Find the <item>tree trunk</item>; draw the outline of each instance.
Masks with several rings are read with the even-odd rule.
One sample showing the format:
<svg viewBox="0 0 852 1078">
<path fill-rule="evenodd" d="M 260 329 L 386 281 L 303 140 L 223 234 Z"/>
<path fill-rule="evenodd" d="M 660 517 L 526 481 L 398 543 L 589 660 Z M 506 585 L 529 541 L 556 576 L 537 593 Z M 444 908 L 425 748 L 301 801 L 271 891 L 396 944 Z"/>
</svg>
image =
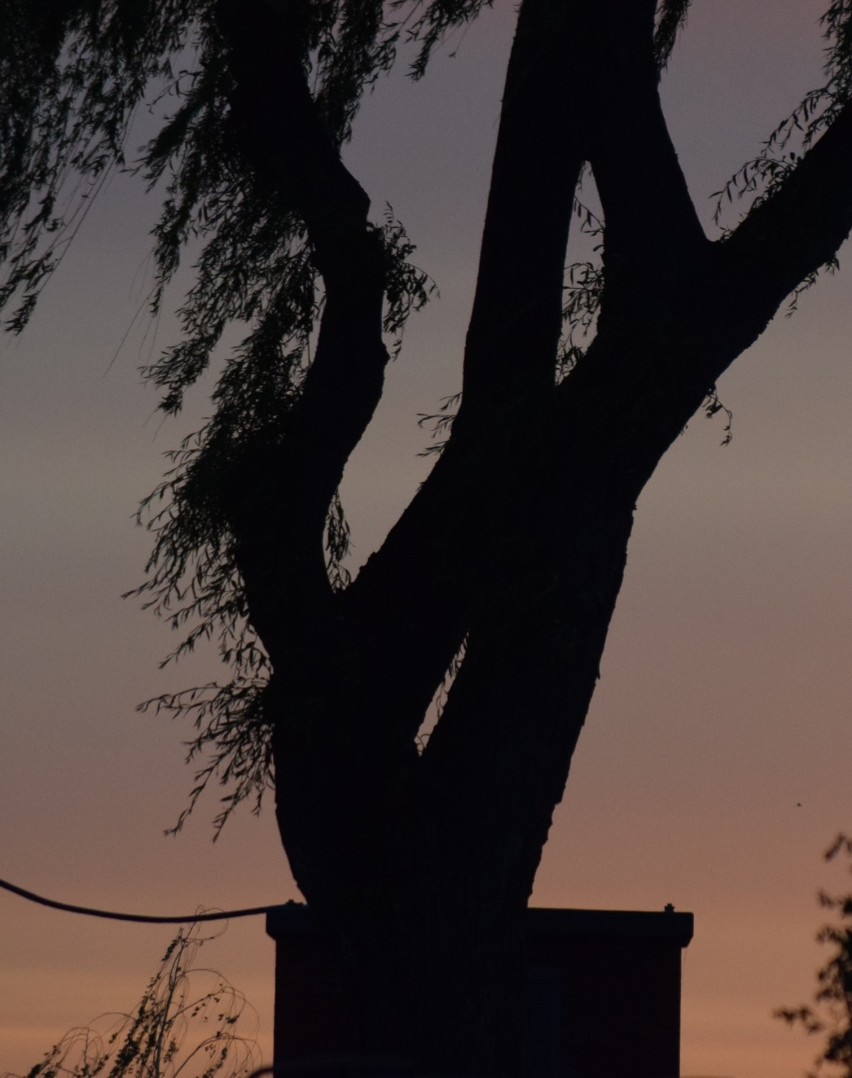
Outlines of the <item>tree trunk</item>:
<svg viewBox="0 0 852 1078">
<path fill-rule="evenodd" d="M 309 649 L 299 679 L 280 689 L 281 718 L 275 740 L 279 825 L 297 882 L 335 945 L 357 1014 L 365 1054 L 392 1054 L 439 1073 L 516 1078 L 525 1074 L 525 987 L 521 927 L 534 876 L 598 674 L 600 656 L 621 581 L 632 515 L 633 491 L 580 490 L 569 478 L 567 495 L 555 496 L 565 477 L 555 468 L 542 468 L 538 483 L 504 483 L 505 498 L 489 527 L 500 540 L 467 572 L 481 601 L 467 638 L 465 658 L 440 721 L 421 755 L 370 734 L 394 722 L 384 709 L 398 698 L 392 671 L 379 686 L 358 676 L 362 646 L 369 666 L 370 642 L 349 635 Z M 473 517 L 489 513 L 487 502 L 469 508 Z M 505 477 L 505 460 L 494 464 Z"/>
</svg>

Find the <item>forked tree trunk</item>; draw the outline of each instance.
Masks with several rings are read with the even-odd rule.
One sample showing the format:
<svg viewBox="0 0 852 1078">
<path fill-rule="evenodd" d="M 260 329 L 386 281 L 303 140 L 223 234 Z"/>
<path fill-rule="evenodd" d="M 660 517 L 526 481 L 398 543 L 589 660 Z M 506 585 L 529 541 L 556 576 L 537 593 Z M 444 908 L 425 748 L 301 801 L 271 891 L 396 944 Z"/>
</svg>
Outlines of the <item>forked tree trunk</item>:
<svg viewBox="0 0 852 1078">
<path fill-rule="evenodd" d="M 275 667 L 266 707 L 273 720 L 278 823 L 295 878 L 337 953 L 367 1054 L 399 1056 L 438 1074 L 522 1078 L 525 1068 L 521 919 L 591 697 L 622 576 L 635 503 L 660 459 L 730 363 L 759 336 L 787 294 L 835 253 L 852 224 L 852 109 L 845 107 L 787 180 L 724 243 L 707 241 L 696 214 L 661 112 L 653 43 L 655 0 L 523 0 L 507 78 L 474 303 L 465 350 L 463 400 L 450 441 L 430 476 L 379 550 L 347 589 L 332 593 L 323 562 L 324 522 L 343 470 L 381 395 L 385 353 L 380 329 L 384 282 L 379 239 L 368 221 L 369 199 L 339 159 L 309 92 L 292 22 L 300 5 L 287 0 L 219 1 L 234 81 L 232 121 L 257 180 L 300 210 L 326 292 L 316 356 L 279 441 L 250 464 L 235 485 L 231 518 L 250 615 Z M 605 280 L 595 340 L 564 381 L 556 378 L 567 238 L 582 163 L 590 163 L 603 207 Z M 463 647 L 466 653 L 438 726 L 421 753 L 417 733 L 443 675 Z"/>
</svg>

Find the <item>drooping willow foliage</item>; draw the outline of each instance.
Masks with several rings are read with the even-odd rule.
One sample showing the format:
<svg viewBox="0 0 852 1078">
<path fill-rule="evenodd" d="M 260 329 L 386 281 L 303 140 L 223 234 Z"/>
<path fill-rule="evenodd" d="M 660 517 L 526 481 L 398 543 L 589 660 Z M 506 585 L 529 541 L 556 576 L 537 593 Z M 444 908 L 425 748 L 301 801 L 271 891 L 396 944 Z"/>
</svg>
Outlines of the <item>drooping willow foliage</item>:
<svg viewBox="0 0 852 1078">
<path fill-rule="evenodd" d="M 243 342 L 222 362 L 211 421 L 173 453 L 167 477 L 142 506 L 141 517 L 154 534 L 147 581 L 137 592 L 183 636 L 173 659 L 212 637 L 233 674 L 230 681 L 152 700 L 147 706 L 189 716 L 197 728 L 188 753 L 199 765 L 193 800 L 214 775 L 231 787 L 219 823 L 236 803 L 265 787 L 270 767 L 269 723 L 263 709 L 268 660 L 250 628 L 223 497 L 243 455 L 286 440 L 289 415 L 302 390 L 323 305 L 323 288 L 305 223 L 280 190 L 272 201 L 242 157 L 229 117 L 230 76 L 218 17 L 223 0 L 5 0 L 0 6 L 0 306 L 7 330 L 21 332 L 32 315 L 39 295 L 112 168 L 134 171 L 163 205 L 153 234 L 154 280 L 149 309 L 156 316 L 180 264 L 191 247 L 195 277 L 179 308 L 181 337 L 144 371 L 166 413 L 178 413 L 186 391 L 208 369 L 227 329 L 242 326 Z M 492 0 L 266 0 L 270 8 L 286 7 L 315 102 L 331 138 L 340 146 L 350 137 L 363 94 L 403 57 L 413 78 L 426 75 L 430 57 L 446 36 L 476 18 Z M 795 131 L 805 146 L 823 130 L 852 92 L 852 0 L 833 0 L 822 20 L 827 43 L 825 83 L 806 98 L 721 195 L 770 193 L 780 170 L 796 167 L 788 145 Z M 408 314 L 425 303 L 433 286 L 412 261 L 413 245 L 390 211 L 374 222 L 385 249 L 385 325 L 389 347 L 397 347 Z M 578 337 L 593 332 L 602 285 L 601 265 L 589 261 L 566 271 L 566 341 L 553 375 L 560 379 L 577 359 Z M 689 0 L 659 0 L 654 51 L 662 71 L 688 14 Z M 344 587 L 348 530 L 337 498 L 329 506 L 326 536 L 328 570 L 333 587 Z M 147 108 L 159 127 L 138 158 L 128 157 L 127 139 L 136 115 Z"/>
<path fill-rule="evenodd" d="M 824 83 L 810 91 L 793 111 L 779 123 L 766 139 L 759 153 L 744 164 L 714 197 L 716 201 L 715 221 L 721 221 L 725 205 L 746 197 L 748 209 L 752 209 L 776 191 L 795 169 L 801 156 L 828 127 L 852 96 L 852 3 L 848 0 L 834 0 L 819 21 L 826 42 L 824 73 Z"/>
</svg>

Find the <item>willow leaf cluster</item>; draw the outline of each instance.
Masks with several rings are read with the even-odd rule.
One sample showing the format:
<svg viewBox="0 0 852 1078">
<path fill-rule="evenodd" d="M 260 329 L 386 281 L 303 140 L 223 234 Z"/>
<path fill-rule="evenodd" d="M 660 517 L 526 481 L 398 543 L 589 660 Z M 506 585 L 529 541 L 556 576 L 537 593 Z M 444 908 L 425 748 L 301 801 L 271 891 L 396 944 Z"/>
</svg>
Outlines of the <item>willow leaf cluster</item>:
<svg viewBox="0 0 852 1078">
<path fill-rule="evenodd" d="M 837 117 L 841 110 L 852 104 L 852 2 L 848 0 L 833 0 L 819 21 L 825 42 L 824 82 L 806 94 L 797 107 L 777 125 L 765 141 L 759 153 L 740 168 L 713 197 L 715 201 L 714 218 L 717 224 L 721 223 L 725 208 L 738 200 L 745 199 L 747 203 L 746 215 L 775 193 L 798 167 L 803 154 Z M 796 297 L 816 278 L 815 274 L 796 291 Z M 831 269 L 834 260 L 825 265 Z"/>
<path fill-rule="evenodd" d="M 654 44 L 656 62 L 659 70 L 663 70 L 667 64 L 675 45 L 677 36 L 685 23 L 691 0 L 660 0 L 657 10 Z"/>
<path fill-rule="evenodd" d="M 198 31 L 209 19 L 210 0 L 113 0 L 68 0 L 49 5 L 32 0 L 7 0 L 0 8 L 0 269 L 0 308 L 13 307 L 6 326 L 20 332 L 32 314 L 40 289 L 58 262 L 109 169 L 124 166 L 127 135 L 132 118 L 151 84 L 165 86 L 175 82 L 175 57 L 198 47 Z"/>
</svg>

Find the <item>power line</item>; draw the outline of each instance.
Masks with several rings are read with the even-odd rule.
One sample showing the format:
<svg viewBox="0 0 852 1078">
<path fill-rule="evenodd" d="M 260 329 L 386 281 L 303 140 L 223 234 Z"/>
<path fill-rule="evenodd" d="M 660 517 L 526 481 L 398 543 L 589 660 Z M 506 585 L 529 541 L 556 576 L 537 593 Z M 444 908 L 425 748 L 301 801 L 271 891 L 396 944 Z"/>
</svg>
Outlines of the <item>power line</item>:
<svg viewBox="0 0 852 1078">
<path fill-rule="evenodd" d="M 51 908 L 66 912 L 120 921 L 140 923 L 170 924 L 212 921 L 265 914 L 276 908 L 281 903 L 254 907 L 215 912 L 199 913 L 183 916 L 162 916 L 135 914 L 104 910 L 71 904 L 50 899 L 18 886 L 0 878 L 0 887 L 29 901 Z"/>
</svg>

